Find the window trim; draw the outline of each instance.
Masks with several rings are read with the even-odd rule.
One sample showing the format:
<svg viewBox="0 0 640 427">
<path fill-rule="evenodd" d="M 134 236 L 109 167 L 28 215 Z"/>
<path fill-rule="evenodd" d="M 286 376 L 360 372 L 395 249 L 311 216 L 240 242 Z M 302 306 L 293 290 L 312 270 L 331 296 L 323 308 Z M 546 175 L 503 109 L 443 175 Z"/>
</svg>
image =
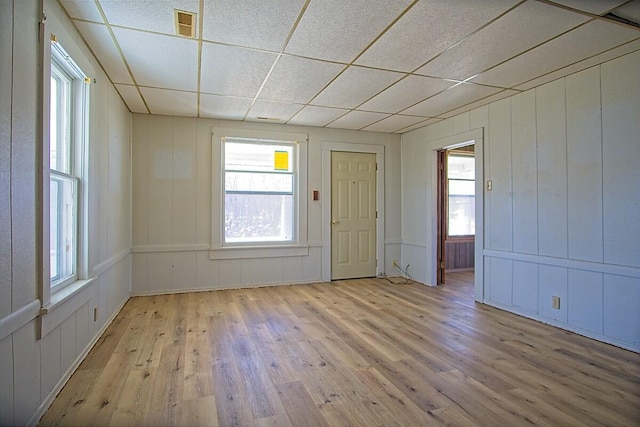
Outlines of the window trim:
<svg viewBox="0 0 640 427">
<path fill-rule="evenodd" d="M 42 203 L 40 235 L 42 249 L 40 262 L 42 274 L 40 282 L 41 313 L 46 314 L 94 281 L 94 278 L 89 277 L 88 263 L 88 154 L 90 104 L 90 87 L 91 79 L 82 70 L 58 41 L 55 35 L 51 34 L 50 40 L 43 40 L 41 52 L 42 56 L 41 82 L 42 94 L 41 132 L 42 142 L 41 165 L 42 163 L 41 197 Z M 72 86 L 70 103 L 73 116 L 71 127 L 72 150 L 69 173 L 57 171 L 53 173 L 76 180 L 76 231 L 75 242 L 76 249 L 75 274 L 62 282 L 52 285 L 50 278 L 50 265 L 49 261 L 50 251 L 50 200 L 49 187 L 52 174 L 50 168 L 50 125 L 51 69 L 54 62 L 71 79 Z"/>
<path fill-rule="evenodd" d="M 445 193 L 446 197 L 445 210 L 445 226 L 446 232 L 445 241 L 456 241 L 460 242 L 474 240 L 475 234 L 471 234 L 451 235 L 449 231 L 450 214 L 449 207 L 450 203 L 449 180 L 460 181 L 476 182 L 475 178 L 471 179 L 449 178 L 448 163 L 449 165 L 449 156 L 452 155 L 462 157 L 469 157 L 475 159 L 475 152 L 456 149 L 445 150 L 446 155 L 445 162 Z M 474 194 L 474 203 L 478 195 Z"/>
<path fill-rule="evenodd" d="M 232 259 L 300 256 L 308 255 L 307 224 L 308 199 L 307 194 L 307 171 L 308 135 L 303 133 L 296 133 L 213 127 L 212 132 L 211 157 L 212 170 L 211 179 L 211 234 L 210 259 Z M 262 244 L 258 242 L 242 242 L 224 243 L 224 202 L 225 192 L 224 183 L 225 163 L 223 146 L 225 137 L 290 144 L 295 142 L 294 175 L 294 240 L 285 242 L 269 241 Z M 219 165 L 217 171 L 215 165 Z"/>
</svg>

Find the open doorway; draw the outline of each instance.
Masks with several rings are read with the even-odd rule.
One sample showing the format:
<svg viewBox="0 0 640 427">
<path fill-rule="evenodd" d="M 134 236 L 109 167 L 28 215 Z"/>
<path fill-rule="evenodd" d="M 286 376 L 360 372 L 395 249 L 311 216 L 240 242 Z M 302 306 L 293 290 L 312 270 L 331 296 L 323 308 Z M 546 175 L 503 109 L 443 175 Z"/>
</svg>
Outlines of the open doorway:
<svg viewBox="0 0 640 427">
<path fill-rule="evenodd" d="M 448 282 L 447 277 L 451 275 L 457 284 L 461 281 L 472 284 L 474 281 L 475 255 L 475 216 L 476 209 L 475 196 L 476 186 L 475 153 L 475 145 L 471 143 L 453 148 L 438 150 L 437 235 L 438 240 L 437 247 L 437 285 L 443 285 Z"/>
</svg>

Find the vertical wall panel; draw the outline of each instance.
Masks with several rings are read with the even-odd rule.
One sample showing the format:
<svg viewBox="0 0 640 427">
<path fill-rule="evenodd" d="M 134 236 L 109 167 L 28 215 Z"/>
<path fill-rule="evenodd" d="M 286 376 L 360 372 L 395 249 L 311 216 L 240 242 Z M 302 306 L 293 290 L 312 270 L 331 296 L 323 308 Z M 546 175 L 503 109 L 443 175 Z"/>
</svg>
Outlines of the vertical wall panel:
<svg viewBox="0 0 640 427">
<path fill-rule="evenodd" d="M 162 252 L 158 253 L 147 253 L 148 265 L 148 275 L 149 289 L 156 291 L 167 291 L 172 289 L 173 285 L 173 253 L 165 253 Z"/>
<path fill-rule="evenodd" d="M 61 355 L 60 328 L 57 327 L 40 341 L 40 360 L 41 364 L 40 368 L 42 376 L 41 382 L 40 399 L 44 400 L 53 389 L 63 373 L 61 370 Z"/>
<path fill-rule="evenodd" d="M 491 267 L 490 272 L 491 281 L 490 282 L 489 297 L 491 301 L 508 306 L 512 305 L 513 279 L 513 270 L 512 261 L 498 258 L 490 258 Z"/>
<path fill-rule="evenodd" d="M 539 241 L 539 255 L 562 257 L 567 257 L 567 184 L 565 90 L 565 83 L 563 79 L 547 84 L 536 89 L 538 181 L 538 219 Z"/>
<path fill-rule="evenodd" d="M 570 269 L 568 275 L 568 298 L 567 302 L 568 310 L 568 319 L 569 323 L 578 327 L 598 333 L 603 333 L 603 275 L 600 273 Z"/>
<path fill-rule="evenodd" d="M 229 287 L 236 286 L 242 284 L 242 260 L 235 259 L 233 260 L 221 260 L 219 263 L 219 274 L 220 286 L 224 288 Z"/>
<path fill-rule="evenodd" d="M 13 1 L 1 1 L 0 6 L 0 97 L 0 103 L 0 273 L 0 319 L 12 312 L 11 280 L 12 274 L 11 269 L 12 265 L 11 204 L 11 140 L 12 80 L 13 58 L 12 52 L 13 38 Z M 4 425 L 2 416 L 0 414 L 0 424 Z"/>
<path fill-rule="evenodd" d="M 172 183 L 173 173 L 172 137 L 173 133 L 172 124 L 174 120 L 162 117 L 151 116 L 149 120 L 148 163 L 148 184 L 147 191 L 148 213 L 148 243 L 152 245 L 164 245 L 172 243 L 173 205 Z"/>
<path fill-rule="evenodd" d="M 23 425 L 27 423 L 39 406 L 41 401 L 40 396 L 41 371 L 40 370 L 41 363 L 40 358 L 40 342 L 36 340 L 36 336 L 35 329 L 36 327 L 35 320 L 28 323 L 13 334 L 14 398 L 14 413 L 16 425 Z"/>
<path fill-rule="evenodd" d="M 0 425 L 5 426 L 15 425 L 13 417 L 14 392 L 13 367 L 13 340 L 11 334 L 0 341 L 0 384 L 3 384 L 0 387 Z"/>
<path fill-rule="evenodd" d="M 491 233 L 485 241 L 487 248 L 506 251 L 512 251 L 512 205 L 511 194 L 512 190 L 511 167 L 511 122 L 510 99 L 505 99 L 489 105 L 489 126 L 492 137 L 489 146 L 490 175 L 487 177 L 493 181 L 493 190 L 487 193 L 487 200 L 490 205 L 491 214 L 488 218 L 491 224 Z"/>
<path fill-rule="evenodd" d="M 66 372 L 72 364 L 75 359 L 76 355 L 75 351 L 76 347 L 76 324 L 75 313 L 61 323 L 59 327 L 60 331 L 61 351 L 61 355 L 60 359 L 61 365 L 61 372 Z"/>
<path fill-rule="evenodd" d="M 568 274 L 566 268 L 546 265 L 539 265 L 539 289 L 538 314 L 544 317 L 562 322 L 567 322 L 567 307 L 568 303 L 567 292 L 567 278 Z M 560 309 L 556 309 L 552 308 L 552 296 L 556 296 L 560 298 Z"/>
<path fill-rule="evenodd" d="M 36 242 L 36 194 L 34 190 L 40 184 L 37 180 L 36 167 L 36 153 L 41 144 L 37 140 L 37 127 L 38 97 L 35 83 L 38 79 L 37 71 L 38 57 L 38 1 L 14 1 L 14 20 L 13 50 L 22 54 L 13 56 L 12 132 L 11 147 L 11 179 L 12 263 L 12 310 L 14 311 L 32 302 L 37 297 L 36 260 L 39 254 Z"/>
<path fill-rule="evenodd" d="M 513 305 L 533 313 L 537 313 L 538 303 L 538 265 L 534 263 L 515 261 L 513 263 Z"/>
<path fill-rule="evenodd" d="M 173 254 L 173 280 L 172 289 L 195 289 L 197 285 L 196 252 L 188 251 L 190 252 L 177 252 Z"/>
<path fill-rule="evenodd" d="M 566 78 L 567 133 L 568 215 L 568 258 L 599 262 L 603 260 L 602 221 L 602 153 L 600 95 L 600 78 L 599 67 L 595 67 Z"/>
<path fill-rule="evenodd" d="M 203 244 L 211 243 L 211 177 L 212 171 L 219 171 L 219 166 L 211 164 L 211 155 L 212 133 L 210 124 L 204 121 L 198 120 L 197 125 L 196 166 L 196 243 Z"/>
<path fill-rule="evenodd" d="M 134 246 L 139 245 L 144 245 L 148 243 L 148 184 L 150 160 L 148 156 L 149 134 L 149 116 L 138 116 L 132 123 L 132 160 L 134 164 L 132 171 L 132 197 L 133 201 L 132 210 L 132 242 Z"/>
<path fill-rule="evenodd" d="M 603 148 L 603 184 L 604 220 L 604 262 L 640 267 L 640 200 L 640 77 L 640 51 L 601 65 L 602 81 Z"/>
<path fill-rule="evenodd" d="M 535 91 L 531 90 L 511 98 L 512 139 L 513 209 L 513 252 L 537 254 L 538 246 L 537 207 L 537 164 L 536 141 L 536 116 Z"/>
<path fill-rule="evenodd" d="M 201 251 L 196 253 L 196 267 L 197 273 L 196 280 L 197 282 L 196 287 L 205 289 L 210 288 L 214 288 L 219 286 L 219 260 L 210 260 L 208 252 Z"/>
<path fill-rule="evenodd" d="M 148 275 L 148 254 L 144 253 L 132 253 L 132 289 L 133 293 L 141 293 L 145 292 L 149 290 Z"/>
<path fill-rule="evenodd" d="M 172 244 L 188 244 L 196 241 L 196 168 L 197 164 L 196 157 L 196 119 L 182 118 L 175 118 L 173 128 L 172 169 L 173 180 L 171 181 L 173 197 L 172 204 L 173 215 L 172 220 Z"/>
<path fill-rule="evenodd" d="M 636 346 L 640 345 L 640 297 L 640 278 L 626 277 L 606 274 L 604 278 L 604 331 L 606 335 L 627 342 L 635 344 Z"/>
<path fill-rule="evenodd" d="M 283 259 L 283 281 L 286 283 L 295 283 L 299 282 L 303 280 L 302 267 L 302 257 L 288 257 Z M 394 259 L 399 259 L 399 255 Z"/>
</svg>

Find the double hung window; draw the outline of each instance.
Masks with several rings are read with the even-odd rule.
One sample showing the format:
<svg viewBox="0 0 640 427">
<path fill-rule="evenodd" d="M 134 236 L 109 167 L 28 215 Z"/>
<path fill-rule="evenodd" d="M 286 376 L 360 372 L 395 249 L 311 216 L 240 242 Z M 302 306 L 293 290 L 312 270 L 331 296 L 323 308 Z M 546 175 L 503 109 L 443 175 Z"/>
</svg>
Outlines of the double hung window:
<svg viewBox="0 0 640 427">
<path fill-rule="evenodd" d="M 447 233 L 449 237 L 460 237 L 473 236 L 475 233 L 475 161 L 473 153 L 461 152 L 447 152 L 447 193 L 448 197 L 447 210 Z"/>
</svg>

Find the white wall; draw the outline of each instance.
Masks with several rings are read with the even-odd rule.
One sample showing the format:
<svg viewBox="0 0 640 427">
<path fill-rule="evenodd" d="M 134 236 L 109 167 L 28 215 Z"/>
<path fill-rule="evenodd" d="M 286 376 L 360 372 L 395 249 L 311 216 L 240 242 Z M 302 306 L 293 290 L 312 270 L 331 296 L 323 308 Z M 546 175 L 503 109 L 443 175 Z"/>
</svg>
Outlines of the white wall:
<svg viewBox="0 0 640 427">
<path fill-rule="evenodd" d="M 4 0 L 0 3 L 0 157 L 0 425 L 19 425 L 36 422 L 57 391 L 103 328 L 130 295 L 130 129 L 131 115 L 98 65 L 55 1 L 46 1 L 47 33 L 53 33 L 86 73 L 97 80 L 91 87 L 89 210 L 89 273 L 97 278 L 93 284 L 54 309 L 47 317 L 47 325 L 52 325 L 52 331 L 40 340 L 37 315 L 40 304 L 38 292 L 39 217 L 41 205 L 37 190 L 40 183 L 37 172 L 40 144 L 38 139 L 39 83 L 39 63 L 38 22 L 42 8 L 40 1 Z M 98 318 L 93 320 L 93 308 L 97 308 Z"/>
<path fill-rule="evenodd" d="M 321 281 L 322 251 L 322 218 L 321 201 L 311 201 L 311 191 L 321 189 L 323 172 L 321 150 L 323 142 L 340 142 L 383 146 L 385 151 L 385 234 L 386 270 L 392 273 L 391 262 L 400 256 L 400 135 L 256 123 L 133 114 L 133 294 L 141 294 L 198 289 L 210 289 L 257 285 Z M 219 165 L 211 165 L 212 127 L 255 129 L 270 131 L 304 133 L 309 134 L 308 153 L 308 167 L 302 167 L 300 172 L 308 174 L 308 194 L 301 197 L 308 207 L 308 226 L 309 256 L 304 256 L 256 258 L 211 260 L 209 254 L 211 243 L 211 191 L 212 173 L 220 174 Z M 181 167 L 180 178 L 175 178 L 171 168 Z M 166 173 L 157 173 L 162 164 L 167 164 Z M 183 173 L 189 169 L 188 177 Z"/>
<path fill-rule="evenodd" d="M 640 52 L 635 52 L 539 87 L 403 135 L 402 146 L 402 253 L 403 263 L 424 264 L 426 268 L 415 273 L 419 279 L 428 282 L 433 266 L 432 235 L 423 214 L 436 215 L 431 200 L 431 166 L 427 159 L 432 141 L 478 128 L 484 131 L 484 175 L 493 182 L 493 191 L 484 193 L 484 301 L 489 304 L 631 349 L 640 350 L 640 103 Z M 560 310 L 551 308 L 552 295 L 561 297 Z"/>
</svg>

